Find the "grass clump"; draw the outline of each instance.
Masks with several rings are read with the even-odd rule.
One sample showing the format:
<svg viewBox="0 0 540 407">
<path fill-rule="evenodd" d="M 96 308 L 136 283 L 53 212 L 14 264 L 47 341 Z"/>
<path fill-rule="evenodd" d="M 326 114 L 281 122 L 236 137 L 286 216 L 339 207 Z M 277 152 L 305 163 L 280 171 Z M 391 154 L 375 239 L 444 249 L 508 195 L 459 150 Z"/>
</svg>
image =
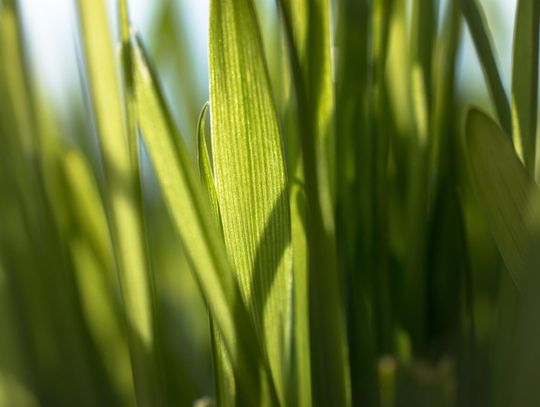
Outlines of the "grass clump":
<svg viewBox="0 0 540 407">
<path fill-rule="evenodd" d="M 208 103 L 199 102 L 183 26 L 175 22 L 176 2 L 164 1 L 157 5 L 158 31 L 146 39 L 131 24 L 128 0 L 114 1 L 114 25 L 106 0 L 75 0 L 81 88 L 73 100 L 83 107 L 67 114 L 51 105 L 33 71 L 33 55 L 28 53 L 22 8 L 17 0 L 0 2 L 0 192 L 0 405 L 62 405 L 378 406 L 539 405 L 540 325 L 538 318 L 540 224 L 537 173 L 538 44 L 540 8 L 534 0 L 517 1 L 510 96 L 506 94 L 480 1 L 448 0 L 443 8 L 436 0 L 278 0 L 270 5 L 252 0 L 210 0 Z M 479 109 L 459 93 L 457 73 L 465 28 L 471 35 L 490 95 Z M 161 71 L 163 57 L 171 58 L 176 86 L 171 86 Z M 184 106 L 171 101 L 169 90 L 182 94 Z"/>
</svg>

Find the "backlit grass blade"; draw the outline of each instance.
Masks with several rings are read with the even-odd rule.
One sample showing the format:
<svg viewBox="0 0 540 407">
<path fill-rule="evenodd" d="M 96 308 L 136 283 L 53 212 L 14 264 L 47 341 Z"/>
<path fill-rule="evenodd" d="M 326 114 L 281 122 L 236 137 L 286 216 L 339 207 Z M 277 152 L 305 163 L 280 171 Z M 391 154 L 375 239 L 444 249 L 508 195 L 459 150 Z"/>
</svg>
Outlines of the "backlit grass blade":
<svg viewBox="0 0 540 407">
<path fill-rule="evenodd" d="M 137 122 L 147 148 L 167 205 L 190 260 L 195 270 L 195 277 L 199 285 L 212 318 L 219 331 L 235 372 L 241 399 L 247 405 L 260 405 L 261 385 L 269 387 L 270 396 L 275 395 L 271 381 L 267 373 L 267 363 L 246 308 L 225 251 L 225 247 L 218 226 L 213 218 L 210 204 L 199 181 L 198 175 L 181 137 L 175 127 L 160 90 L 154 73 L 150 66 L 139 41 L 135 39 L 130 43 L 133 48 L 133 78 L 135 90 Z M 270 402 L 277 400 L 271 397 Z"/>
<path fill-rule="evenodd" d="M 285 402 L 285 386 L 290 348 L 292 267 L 289 203 L 282 142 L 258 25 L 252 0 L 212 0 L 210 4 L 210 18 L 209 57 L 212 145 L 215 179 L 226 247 L 237 274 L 243 298 L 247 302 L 259 336 L 265 344 L 280 404 Z"/>
<path fill-rule="evenodd" d="M 234 405 L 236 402 L 236 385 L 232 368 L 222 337 L 214 323 L 210 323 L 211 327 L 212 342 L 216 395 L 218 405 Z M 203 185 L 208 193 L 213 215 L 222 233 L 222 227 L 217 194 L 214 181 L 211 163 L 207 147 L 206 138 L 206 121 L 209 104 L 205 103 L 199 116 L 198 129 L 198 157 L 199 171 Z"/>
<path fill-rule="evenodd" d="M 491 35 L 484 15 L 478 0 L 463 0 L 459 2 L 473 40 L 479 60 L 480 60 L 490 94 L 497 113 L 497 117 L 501 126 L 508 136 L 512 133 L 510 107 L 506 93 L 503 86 L 500 74 L 498 70 L 492 44 Z"/>
<path fill-rule="evenodd" d="M 132 141 L 134 137 L 130 133 L 124 115 L 124 104 L 110 30 L 105 1 L 78 0 L 78 14 L 93 112 L 100 143 L 101 152 L 106 178 L 106 193 L 117 266 L 120 278 L 128 326 L 131 332 L 130 339 L 131 356 L 138 401 L 143 404 L 160 403 L 161 393 L 160 389 L 152 307 L 152 278 L 148 266 L 143 232 L 141 203 L 137 192 L 139 187 L 138 172 L 134 166 Z"/>
<path fill-rule="evenodd" d="M 198 159 L 200 176 L 209 196 L 213 215 L 217 222 L 221 226 L 221 217 L 219 211 L 219 207 L 218 198 L 215 185 L 212 167 L 207 146 L 205 124 L 209 105 L 207 102 L 203 108 L 200 115 L 198 125 Z"/>
<path fill-rule="evenodd" d="M 70 229 L 69 240 L 69 247 L 73 260 L 83 311 L 90 329 L 111 379 L 117 390 L 123 397 L 124 402 L 135 403 L 130 360 L 119 307 L 117 302 L 116 285 L 117 278 L 114 274 L 114 261 L 106 218 L 99 194 L 89 166 L 82 155 L 75 150 L 65 150 L 61 162 L 65 182 L 67 201 L 73 224 Z"/>
<path fill-rule="evenodd" d="M 534 175 L 536 152 L 536 140 L 538 85 L 539 30 L 540 14 L 540 2 L 533 0 L 519 0 L 517 6 L 515 25 L 513 57 L 512 96 L 512 104 L 513 138 L 517 152 L 524 163 L 529 173 Z"/>
<path fill-rule="evenodd" d="M 529 207 L 529 195 L 537 187 L 528 174 L 514 151 L 511 142 L 493 120 L 479 110 L 473 109 L 467 115 L 466 131 L 468 155 L 472 177 L 476 190 L 479 202 L 485 214 L 488 225 L 507 268 L 514 282 L 519 290 L 523 288 L 522 284 L 527 274 L 531 270 L 528 258 L 529 246 L 532 240 L 530 229 L 527 223 Z"/>
</svg>

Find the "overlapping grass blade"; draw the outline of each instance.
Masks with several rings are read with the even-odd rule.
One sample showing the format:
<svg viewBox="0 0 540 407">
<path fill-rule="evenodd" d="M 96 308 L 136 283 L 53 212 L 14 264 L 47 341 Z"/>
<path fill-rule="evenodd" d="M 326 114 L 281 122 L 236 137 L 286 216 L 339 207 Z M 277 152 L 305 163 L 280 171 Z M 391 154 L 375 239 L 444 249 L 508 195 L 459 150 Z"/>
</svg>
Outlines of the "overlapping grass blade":
<svg viewBox="0 0 540 407">
<path fill-rule="evenodd" d="M 178 232 L 188 253 L 189 258 L 195 269 L 195 276 L 202 292 L 211 316 L 219 331 L 235 372 L 241 398 L 246 405 L 256 405 L 260 404 L 261 384 L 268 387 L 272 398 L 273 386 L 267 372 L 267 363 L 241 295 L 227 256 L 219 228 L 212 216 L 210 204 L 199 181 L 195 168 L 183 142 L 174 125 L 154 75 L 139 41 L 132 39 L 133 55 L 133 78 L 135 90 L 137 122 L 141 131 L 166 202 Z"/>
<path fill-rule="evenodd" d="M 533 0 L 519 0 L 517 6 L 515 25 L 513 59 L 512 92 L 512 105 L 513 137 L 515 148 L 530 174 L 534 176 L 536 152 L 536 136 L 538 96 L 538 68 L 539 44 L 540 2 Z"/>
<path fill-rule="evenodd" d="M 529 200 L 531 192 L 535 190 L 536 186 L 517 156 L 512 146 L 511 142 L 493 120 L 479 110 L 473 109 L 467 115 L 466 130 L 468 153 L 472 177 L 480 204 L 484 211 L 488 225 L 503 259 L 507 269 L 518 289 L 522 289 L 525 278 L 531 267 L 528 254 L 532 240 L 531 231 L 528 224 Z"/>
<path fill-rule="evenodd" d="M 215 185 L 212 167 L 206 141 L 206 135 L 205 124 L 209 105 L 207 102 L 201 111 L 198 124 L 198 159 L 200 176 L 209 196 L 213 215 L 217 223 L 221 227 L 221 216 L 219 210 L 219 206 L 217 193 Z"/>
<path fill-rule="evenodd" d="M 290 220 L 286 173 L 279 128 L 258 25 L 252 0 L 213 0 L 210 4 L 210 19 L 209 56 L 212 146 L 215 178 L 224 235 L 228 253 L 235 268 L 244 299 L 248 304 L 260 339 L 264 341 L 280 403 L 285 403 L 285 386 L 290 348 L 292 268 Z"/>
<path fill-rule="evenodd" d="M 125 307 L 126 316 L 130 332 L 129 339 L 131 356 L 138 401 L 144 404 L 153 404 L 160 403 L 162 394 L 154 331 L 152 291 L 152 277 L 147 262 L 142 219 L 142 203 L 138 194 L 139 184 L 137 163 L 134 159 L 134 135 L 129 133 L 132 128 L 126 122 L 124 111 L 125 105 L 121 90 L 121 83 L 117 70 L 115 54 L 104 1 L 79 0 L 77 5 L 93 112 L 100 143 L 100 147 L 106 178 L 106 198 L 117 264 Z"/>
<path fill-rule="evenodd" d="M 76 281 L 78 285 L 84 315 L 109 374 L 118 392 L 126 403 L 135 403 L 135 397 L 129 355 L 118 301 L 113 252 L 106 218 L 98 190 L 90 169 L 83 156 L 76 150 L 63 150 L 62 166 L 68 210 L 66 214 L 72 218 L 69 229 L 69 247 L 74 264 Z"/>
<path fill-rule="evenodd" d="M 331 189 L 333 173 L 328 167 L 327 159 L 321 150 L 321 145 L 328 144 L 322 140 L 329 140 L 333 146 L 333 137 L 326 139 L 320 136 L 330 129 L 321 129 L 321 123 L 332 123 L 330 118 L 333 114 L 332 68 L 329 35 L 329 7 L 326 1 L 307 2 L 302 10 L 305 14 L 298 16 L 294 3 L 284 0 L 278 0 L 284 27 L 292 80 L 298 111 L 298 120 L 306 199 L 306 226 L 309 251 L 309 322 L 313 403 L 324 405 L 349 405 L 350 393 L 348 360 L 344 326 L 343 306 L 338 273 Z M 308 38 L 304 42 L 297 32 L 300 27 L 307 27 Z M 332 155 L 334 150 L 330 148 L 327 152 Z"/>
<path fill-rule="evenodd" d="M 236 402 L 236 385 L 230 360 L 224 345 L 221 335 L 213 322 L 211 322 L 211 329 L 216 393 L 217 403 L 220 405 L 234 405 Z M 198 157 L 199 171 L 203 185 L 207 191 L 210 201 L 213 216 L 219 226 L 220 232 L 222 233 L 221 217 L 219 211 L 219 205 L 214 180 L 211 163 L 206 141 L 206 121 L 209 104 L 205 103 L 199 116 L 198 129 Z"/>
<path fill-rule="evenodd" d="M 491 97 L 497 113 L 497 117 L 501 126 L 507 135 L 511 135 L 511 120 L 510 107 L 506 93 L 503 86 L 500 74 L 498 69 L 492 44 L 491 35 L 484 15 L 478 0 L 464 0 L 459 2 L 473 40 L 486 80 Z"/>
</svg>

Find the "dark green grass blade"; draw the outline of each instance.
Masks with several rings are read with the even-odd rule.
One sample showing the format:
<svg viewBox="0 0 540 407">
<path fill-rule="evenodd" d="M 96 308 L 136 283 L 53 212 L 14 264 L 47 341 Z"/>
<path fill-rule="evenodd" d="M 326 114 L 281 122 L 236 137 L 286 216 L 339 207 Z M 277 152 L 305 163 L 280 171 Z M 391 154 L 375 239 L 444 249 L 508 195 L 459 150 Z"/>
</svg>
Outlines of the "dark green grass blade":
<svg viewBox="0 0 540 407">
<path fill-rule="evenodd" d="M 468 155 L 472 177 L 480 204 L 483 209 L 490 229 L 507 269 L 518 289 L 522 289 L 526 276 L 531 270 L 528 257 L 529 246 L 532 238 L 527 218 L 530 192 L 537 188 L 514 151 L 511 142 L 497 125 L 487 115 L 473 108 L 467 115 L 466 131 Z"/>
<path fill-rule="evenodd" d="M 312 402 L 317 405 L 350 405 L 350 385 L 347 350 L 345 335 L 343 306 L 337 264 L 331 190 L 328 178 L 332 171 L 326 171 L 326 160 L 319 149 L 319 113 L 326 111 L 320 110 L 317 104 L 319 92 L 324 92 L 326 79 L 322 76 L 326 62 L 316 50 L 304 51 L 304 46 L 296 36 L 297 24 L 313 24 L 313 40 L 325 35 L 323 29 L 329 25 L 323 21 L 330 11 L 324 8 L 326 2 L 317 2 L 309 3 L 309 14 L 301 16 L 300 23 L 297 17 L 293 18 L 293 3 L 283 0 L 278 2 L 284 26 L 292 80 L 298 109 L 298 121 L 304 173 L 306 200 L 306 225 L 309 256 L 309 292 L 312 388 L 313 392 Z M 303 52 L 311 52 L 313 57 L 305 60 L 317 61 L 323 65 L 307 73 L 303 66 L 304 60 Z M 319 42 L 307 40 L 311 47 L 322 46 L 327 44 L 323 39 Z M 329 57 L 329 53 L 321 52 Z"/>
</svg>

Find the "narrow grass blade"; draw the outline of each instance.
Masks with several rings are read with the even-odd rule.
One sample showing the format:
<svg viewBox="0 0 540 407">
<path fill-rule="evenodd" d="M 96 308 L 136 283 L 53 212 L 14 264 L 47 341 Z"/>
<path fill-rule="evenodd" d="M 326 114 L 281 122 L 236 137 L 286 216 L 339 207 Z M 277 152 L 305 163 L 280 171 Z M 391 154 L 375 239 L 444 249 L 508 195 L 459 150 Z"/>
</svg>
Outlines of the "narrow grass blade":
<svg viewBox="0 0 540 407">
<path fill-rule="evenodd" d="M 491 37 L 484 15 L 478 0 L 464 0 L 459 2 L 470 32 L 481 64 L 484 72 L 489 91 L 497 113 L 497 117 L 501 126 L 507 135 L 510 135 L 512 130 L 511 123 L 510 105 L 505 91 L 502 82 L 500 74 L 498 70 L 493 49 Z"/>
<path fill-rule="evenodd" d="M 210 327 L 211 331 L 212 341 L 216 395 L 218 405 L 223 405 L 227 406 L 236 404 L 236 385 L 232 368 L 223 340 L 215 324 L 211 322 Z M 205 103 L 199 116 L 198 129 L 198 157 L 199 171 L 203 185 L 207 191 L 210 201 L 213 216 L 222 234 L 222 227 L 217 194 L 215 186 L 211 163 L 207 147 L 206 138 L 206 120 L 209 104 Z"/>
<path fill-rule="evenodd" d="M 150 66 L 139 41 L 135 39 L 130 43 L 133 48 L 133 78 L 135 89 L 137 122 L 147 148 L 170 213 L 195 271 L 195 277 L 200 287 L 211 316 L 219 331 L 235 372 L 240 396 L 246 405 L 260 405 L 261 386 L 268 386 L 271 395 L 274 394 L 271 380 L 267 373 L 268 365 L 242 298 L 232 269 L 228 260 L 219 228 L 213 218 L 210 204 L 199 181 L 196 170 L 187 152 L 186 147 L 176 129 L 157 83 L 156 77 Z"/>
<path fill-rule="evenodd" d="M 198 156 L 199 170 L 202 181 L 208 193 L 214 218 L 215 218 L 217 223 L 221 228 L 221 218 L 219 210 L 219 206 L 217 193 L 215 185 L 212 167 L 207 146 L 205 124 L 209 105 L 207 102 L 203 107 L 199 117 L 198 128 Z"/>
<path fill-rule="evenodd" d="M 303 60 L 301 46 L 295 37 L 295 20 L 292 16 L 292 3 L 285 0 L 278 0 L 284 28 L 292 79 L 298 111 L 298 122 L 304 174 L 306 201 L 306 226 L 309 251 L 309 288 L 311 365 L 312 377 L 313 403 L 324 405 L 341 405 L 345 406 L 350 404 L 350 390 L 348 360 L 340 282 L 337 270 L 337 259 L 332 202 L 326 160 L 321 154 L 318 134 L 320 130 L 317 103 L 321 84 L 319 76 L 325 67 L 320 66 L 307 74 L 302 65 Z M 326 2 L 315 2 L 309 5 L 310 15 L 308 21 L 313 19 L 315 38 L 321 38 L 328 23 L 318 21 L 328 15 L 329 10 L 321 9 Z M 313 47 L 320 46 L 314 40 Z M 320 64 L 325 64 L 325 60 L 319 60 Z"/>
<path fill-rule="evenodd" d="M 527 274 L 531 269 L 528 259 L 529 246 L 532 238 L 527 222 L 530 192 L 537 188 L 515 153 L 510 140 L 504 136 L 503 132 L 488 116 L 476 109 L 472 109 L 467 115 L 466 131 L 468 155 L 472 177 L 480 204 L 484 211 L 488 225 L 503 259 L 507 269 L 518 289 L 523 289 L 522 284 Z"/>
<path fill-rule="evenodd" d="M 513 138 L 516 150 L 524 163 L 529 173 L 534 176 L 535 171 L 538 92 L 538 69 L 539 47 L 540 2 L 533 0 L 520 0 L 517 5 L 514 40 L 513 59 L 512 92 L 512 104 Z"/>
<path fill-rule="evenodd" d="M 288 367 L 288 354 L 290 350 L 292 265 L 289 205 L 283 148 L 258 25 L 252 0 L 212 0 L 210 6 L 210 34 L 209 57 L 212 143 L 215 179 L 226 247 L 237 274 L 244 299 L 248 303 L 259 336 L 265 344 L 280 403 L 285 401 L 285 379 Z"/>
<path fill-rule="evenodd" d="M 77 150 L 65 150 L 61 162 L 65 183 L 68 209 L 72 218 L 69 240 L 69 248 L 74 262 L 75 276 L 81 298 L 82 307 L 90 329 L 111 379 L 125 403 L 135 403 L 135 398 L 128 349 L 120 311 L 117 301 L 113 252 L 106 218 L 98 190 L 89 167 L 83 156 Z"/>
<path fill-rule="evenodd" d="M 423 83 L 421 86 L 425 89 L 425 93 L 428 109 L 431 107 L 431 98 L 432 94 L 431 90 L 432 80 L 432 54 L 437 31 L 436 8 L 434 0 L 414 0 L 413 7 L 411 43 L 412 53 L 412 70 L 413 76 L 416 69 L 419 70 L 421 79 Z"/>
<path fill-rule="evenodd" d="M 106 177 L 106 195 L 117 264 L 130 334 L 129 341 L 138 401 L 143 404 L 159 404 L 163 393 L 160 389 L 160 383 L 154 329 L 152 295 L 152 278 L 147 263 L 139 188 L 138 170 L 134 165 L 132 142 L 134 138 L 125 120 L 124 111 L 124 101 L 121 91 L 121 83 L 118 73 L 112 38 L 109 27 L 105 1 L 78 0 L 78 13 L 93 111 L 100 142 L 101 153 Z"/>
</svg>

